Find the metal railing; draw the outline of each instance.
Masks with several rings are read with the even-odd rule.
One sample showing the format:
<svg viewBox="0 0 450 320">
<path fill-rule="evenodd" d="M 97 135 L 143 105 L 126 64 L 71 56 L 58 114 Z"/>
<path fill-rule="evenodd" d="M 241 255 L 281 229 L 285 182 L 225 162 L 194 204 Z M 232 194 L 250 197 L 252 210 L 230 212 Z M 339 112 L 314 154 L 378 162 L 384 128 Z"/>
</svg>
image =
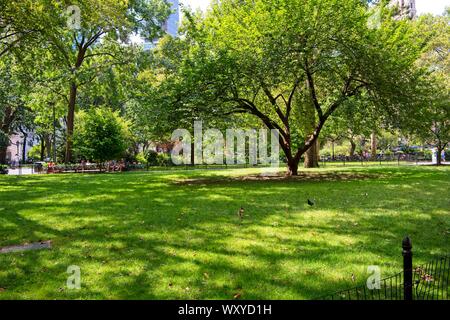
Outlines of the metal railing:
<svg viewBox="0 0 450 320">
<path fill-rule="evenodd" d="M 378 155 L 377 157 L 373 158 L 369 156 L 364 156 L 356 155 L 351 157 L 339 155 L 334 157 L 328 156 L 320 156 L 320 165 L 324 167 L 328 165 L 346 166 L 355 165 L 367 166 L 372 165 L 399 165 L 406 164 L 410 165 L 429 164 L 433 164 L 432 158 L 424 156 L 420 154 L 397 154 L 393 155 Z"/>
<path fill-rule="evenodd" d="M 403 281 L 402 272 L 399 273 L 381 280 L 376 285 L 377 289 L 370 289 L 366 286 L 360 286 L 353 288 L 336 292 L 330 295 L 318 299 L 321 300 L 403 300 L 404 295 L 403 288 Z"/>
<path fill-rule="evenodd" d="M 450 256 L 439 257 L 421 266 L 413 268 L 412 259 L 412 247 L 410 237 L 406 237 L 402 242 L 403 252 L 403 271 L 383 279 L 374 284 L 375 289 L 369 289 L 367 285 L 363 285 L 349 289 L 343 290 L 318 298 L 318 300 L 418 300 L 449 300 L 450 278 Z"/>
<path fill-rule="evenodd" d="M 413 269 L 413 285 L 414 287 L 413 296 L 415 300 L 449 300 L 449 288 L 450 266 L 450 257 L 446 256 L 434 260 L 422 266 Z"/>
</svg>

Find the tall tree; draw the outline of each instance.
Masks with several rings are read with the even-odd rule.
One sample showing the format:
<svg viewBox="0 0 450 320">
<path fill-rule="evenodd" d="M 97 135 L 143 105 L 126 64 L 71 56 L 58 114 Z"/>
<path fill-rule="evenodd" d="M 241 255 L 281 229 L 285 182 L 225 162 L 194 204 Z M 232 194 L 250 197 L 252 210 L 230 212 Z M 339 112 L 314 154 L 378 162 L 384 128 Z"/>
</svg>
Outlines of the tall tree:
<svg viewBox="0 0 450 320">
<path fill-rule="evenodd" d="M 422 66 L 426 67 L 429 73 L 427 91 L 423 93 L 427 98 L 425 102 L 419 107 L 413 115 L 403 117 L 405 123 L 403 127 L 404 131 L 414 133 L 421 138 L 427 143 L 435 147 L 438 153 L 437 164 L 441 165 L 441 153 L 450 144 L 450 40 L 448 36 L 450 33 L 450 11 L 449 8 L 443 16 L 437 16 L 427 15 L 422 17 L 417 23 L 417 28 L 422 37 L 429 39 L 424 53 L 421 57 L 418 63 Z"/>
<path fill-rule="evenodd" d="M 39 36 L 45 49 L 45 55 L 37 58 L 46 58 L 48 67 L 55 70 L 59 77 L 63 78 L 67 88 L 66 143 L 65 162 L 72 162 L 72 151 L 75 109 L 79 90 L 82 85 L 91 82 L 97 75 L 100 70 L 109 68 L 114 64 L 123 63 L 126 56 L 124 43 L 128 42 L 130 35 L 137 33 L 148 39 L 153 39 L 160 33 L 162 25 L 170 12 L 170 6 L 163 0 L 141 0 L 127 1 L 105 0 L 80 0 L 72 2 L 70 8 L 60 1 L 50 0 L 38 0 L 30 9 L 35 9 L 42 13 L 38 24 L 46 27 L 39 30 Z M 72 15 L 80 13 L 79 18 Z"/>
<path fill-rule="evenodd" d="M 41 7 L 42 0 L 11 0 L 9 1 L 0 1 L 0 59 L 4 56 L 12 51 L 23 50 L 31 45 L 35 45 L 39 43 L 38 33 L 46 27 L 42 20 L 42 16 L 46 14 L 42 5 Z"/>
<path fill-rule="evenodd" d="M 25 77 L 23 77 L 22 69 L 16 58 L 12 56 L 10 56 L 0 60 L 0 164 L 6 163 L 6 154 L 7 148 L 10 142 L 9 138 L 13 134 L 18 132 L 21 124 L 29 123 L 29 115 L 27 112 L 24 100 L 25 95 L 29 92 L 30 89 Z"/>
<path fill-rule="evenodd" d="M 415 103 L 414 89 L 421 75 L 413 65 L 419 50 L 413 39 L 409 25 L 403 21 L 395 21 L 388 16 L 382 22 L 380 28 L 369 28 L 368 23 L 369 16 L 367 4 L 359 0 L 340 1 L 334 0 L 262 0 L 247 1 L 226 0 L 214 3 L 204 19 L 193 19 L 183 39 L 190 47 L 181 55 L 182 61 L 177 70 L 185 100 L 196 96 L 197 103 L 193 107 L 197 112 L 220 117 L 230 114 L 245 114 L 254 116 L 270 129 L 277 129 L 280 133 L 280 145 L 287 159 L 289 175 L 297 175 L 300 158 L 317 140 L 324 125 L 348 99 L 366 93 L 380 109 L 395 115 L 399 108 L 408 108 Z M 312 117 L 302 117 L 300 111 L 306 105 L 311 105 L 316 120 L 312 132 L 303 132 L 306 124 Z M 187 107 L 182 98 L 178 104 L 180 110 Z"/>
</svg>

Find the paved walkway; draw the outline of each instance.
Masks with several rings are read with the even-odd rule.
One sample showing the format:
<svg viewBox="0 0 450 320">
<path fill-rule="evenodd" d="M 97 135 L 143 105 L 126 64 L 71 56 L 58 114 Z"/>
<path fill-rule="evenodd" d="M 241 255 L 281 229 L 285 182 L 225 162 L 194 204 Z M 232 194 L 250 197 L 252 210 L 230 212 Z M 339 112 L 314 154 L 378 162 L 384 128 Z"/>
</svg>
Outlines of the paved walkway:
<svg viewBox="0 0 450 320">
<path fill-rule="evenodd" d="M 13 169 L 8 169 L 8 174 L 11 175 L 25 175 L 36 174 L 32 168 L 30 168 L 26 167 L 28 168 L 23 168 L 17 169 L 19 168 Z"/>
<path fill-rule="evenodd" d="M 427 166 L 436 165 L 431 162 L 419 162 L 417 163 L 413 163 L 411 164 L 415 165 Z M 442 162 L 442 165 L 450 165 L 450 162 Z"/>
<path fill-rule="evenodd" d="M 229 168 L 208 168 L 190 169 L 186 169 L 164 170 L 157 170 L 141 171 L 144 172 L 164 173 L 169 172 L 178 172 L 183 171 L 204 170 L 206 171 L 211 170 L 219 170 L 234 169 L 231 167 Z M 9 169 L 8 175 L 25 175 L 38 174 L 34 170 L 28 167 L 27 168 L 13 169 Z M 431 162 L 420 162 L 418 163 L 412 162 L 408 164 L 410 165 L 429 166 L 433 165 L 432 164 Z M 450 165 L 450 162 L 444 162 L 441 164 L 446 165 Z"/>
</svg>

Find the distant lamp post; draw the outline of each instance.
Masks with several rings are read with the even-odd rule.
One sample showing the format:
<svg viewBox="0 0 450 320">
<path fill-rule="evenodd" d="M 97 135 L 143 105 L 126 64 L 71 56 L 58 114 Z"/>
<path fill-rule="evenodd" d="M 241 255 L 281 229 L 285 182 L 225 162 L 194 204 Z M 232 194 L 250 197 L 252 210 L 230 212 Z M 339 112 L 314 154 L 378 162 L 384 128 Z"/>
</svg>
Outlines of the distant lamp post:
<svg viewBox="0 0 450 320">
<path fill-rule="evenodd" d="M 15 158 L 14 156 L 14 161 L 17 161 L 17 165 L 20 167 L 21 152 L 20 151 L 22 143 L 20 141 L 16 141 L 16 146 L 17 150 Z"/>
<path fill-rule="evenodd" d="M 55 108 L 55 104 L 53 104 L 53 161 L 55 164 L 57 160 L 56 157 L 56 121 Z"/>
</svg>

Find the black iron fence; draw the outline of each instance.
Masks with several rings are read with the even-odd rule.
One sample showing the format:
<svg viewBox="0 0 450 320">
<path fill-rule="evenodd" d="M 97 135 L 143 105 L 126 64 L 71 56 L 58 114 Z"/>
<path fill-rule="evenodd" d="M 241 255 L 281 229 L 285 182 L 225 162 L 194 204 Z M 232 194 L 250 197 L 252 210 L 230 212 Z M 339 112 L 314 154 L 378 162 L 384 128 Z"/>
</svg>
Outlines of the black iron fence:
<svg viewBox="0 0 450 320">
<path fill-rule="evenodd" d="M 449 292 L 450 286 L 450 256 L 439 257 L 421 266 L 413 267 L 411 240 L 407 236 L 403 241 L 402 245 L 403 249 L 403 271 L 380 280 L 373 284 L 373 288 L 369 289 L 367 285 L 363 285 L 349 289 L 339 291 L 329 295 L 319 298 L 319 300 L 449 300 L 450 296 Z"/>
<path fill-rule="evenodd" d="M 422 266 L 416 267 L 413 271 L 413 299 L 420 300 L 449 300 L 449 288 L 450 266 L 450 257 L 447 256 L 436 259 Z"/>
<path fill-rule="evenodd" d="M 384 155 L 377 155 L 374 159 L 370 156 L 357 155 L 353 156 L 348 156 L 338 155 L 334 157 L 330 156 L 320 156 L 320 163 L 324 168 L 327 165 L 340 165 L 344 166 L 351 165 L 363 165 L 361 166 L 370 165 L 392 165 L 413 164 L 417 165 L 422 164 L 432 164 L 432 158 L 430 157 L 419 154 L 410 154 L 398 153 L 400 154 Z"/>
<path fill-rule="evenodd" d="M 205 164 L 199 165 L 183 165 L 177 166 L 173 165 L 157 166 L 149 166 L 144 164 L 130 163 L 126 163 L 122 168 L 117 164 L 113 166 L 102 164 L 88 164 L 84 165 L 78 164 L 59 164 L 49 169 L 48 164 L 42 162 L 8 167 L 0 168 L 0 174 L 7 174 L 22 175 L 38 173 L 87 173 L 111 171 L 158 171 L 211 169 L 215 170 L 226 169 L 255 168 L 262 168 L 267 166 L 261 165 L 241 164 L 226 165 L 228 164 L 216 165 L 209 165 Z M 324 156 L 320 158 L 320 167 L 335 166 L 387 166 L 394 165 L 398 166 L 403 165 L 432 165 L 432 160 L 415 155 L 402 154 L 394 156 L 378 156 L 375 160 L 369 157 L 359 156 L 350 157 L 346 156 L 326 157 Z M 285 163 L 281 160 L 280 167 L 285 167 Z"/>
<path fill-rule="evenodd" d="M 215 164 L 211 165 L 204 164 L 200 165 L 187 165 L 155 166 L 148 166 L 144 164 L 126 163 L 122 166 L 119 164 L 110 165 L 106 164 L 61 164 L 50 167 L 48 164 L 42 163 L 33 163 L 35 164 L 20 165 L 9 168 L 5 166 L 5 174 L 11 173 L 9 174 L 20 175 L 36 174 L 59 173 L 93 173 L 102 172 L 125 171 L 164 171 L 187 170 L 202 170 L 209 169 L 213 170 L 230 169 L 259 168 L 264 168 L 267 166 L 261 165 L 242 164 L 226 165 L 228 164 L 218 165 Z M 2 172 L 0 167 L 0 169 L 0 175 Z"/>
</svg>

